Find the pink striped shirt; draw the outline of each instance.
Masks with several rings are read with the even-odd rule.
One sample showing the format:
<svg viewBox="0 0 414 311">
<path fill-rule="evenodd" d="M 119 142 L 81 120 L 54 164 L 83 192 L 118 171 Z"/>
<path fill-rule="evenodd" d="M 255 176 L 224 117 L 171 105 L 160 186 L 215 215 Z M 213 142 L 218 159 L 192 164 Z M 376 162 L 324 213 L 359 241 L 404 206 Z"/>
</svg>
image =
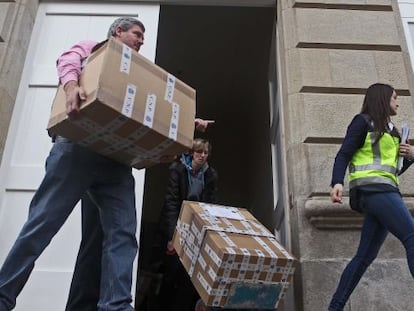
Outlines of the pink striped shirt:
<svg viewBox="0 0 414 311">
<path fill-rule="evenodd" d="M 78 81 L 83 68 L 84 62 L 91 52 L 93 47 L 98 43 L 94 41 L 86 40 L 80 42 L 72 47 L 66 51 L 58 58 L 57 63 L 57 67 L 59 82 L 64 86 L 67 82 L 72 81 Z"/>
</svg>

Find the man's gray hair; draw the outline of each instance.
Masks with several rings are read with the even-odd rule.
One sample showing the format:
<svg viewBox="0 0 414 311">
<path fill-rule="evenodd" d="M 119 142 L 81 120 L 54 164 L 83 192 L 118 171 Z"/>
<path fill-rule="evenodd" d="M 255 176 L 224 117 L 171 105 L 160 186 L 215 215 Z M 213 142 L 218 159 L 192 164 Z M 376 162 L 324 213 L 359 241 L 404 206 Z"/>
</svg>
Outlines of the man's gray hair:
<svg viewBox="0 0 414 311">
<path fill-rule="evenodd" d="M 117 27 L 119 27 L 124 31 L 128 31 L 133 25 L 137 25 L 142 28 L 142 31 L 145 32 L 145 28 L 142 22 L 135 18 L 131 17 L 119 17 L 113 22 L 108 31 L 107 38 L 109 38 L 116 35 L 116 31 Z"/>
</svg>

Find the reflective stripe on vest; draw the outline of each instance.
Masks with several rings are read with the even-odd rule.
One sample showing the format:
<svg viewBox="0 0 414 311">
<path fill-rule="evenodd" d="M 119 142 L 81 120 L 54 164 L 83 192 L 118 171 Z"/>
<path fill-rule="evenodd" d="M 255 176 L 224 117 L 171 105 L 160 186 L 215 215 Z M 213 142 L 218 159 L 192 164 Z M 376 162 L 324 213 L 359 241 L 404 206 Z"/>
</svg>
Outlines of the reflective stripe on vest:
<svg viewBox="0 0 414 311">
<path fill-rule="evenodd" d="M 380 183 L 381 184 L 388 184 L 394 186 L 398 186 L 397 168 L 399 144 L 399 138 L 393 136 L 388 133 L 384 133 L 377 143 L 374 145 L 379 133 L 369 132 L 368 131 L 364 144 L 354 155 L 349 166 L 349 185 L 351 189 L 356 186 Z"/>
</svg>

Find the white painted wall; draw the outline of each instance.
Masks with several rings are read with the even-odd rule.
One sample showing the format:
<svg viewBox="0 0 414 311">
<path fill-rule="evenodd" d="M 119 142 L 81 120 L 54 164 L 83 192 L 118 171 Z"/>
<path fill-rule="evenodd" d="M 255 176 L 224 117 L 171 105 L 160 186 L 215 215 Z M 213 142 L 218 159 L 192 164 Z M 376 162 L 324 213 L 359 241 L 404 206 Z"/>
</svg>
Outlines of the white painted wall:
<svg viewBox="0 0 414 311">
<path fill-rule="evenodd" d="M 414 0 L 398 0 L 398 3 L 403 24 L 404 31 L 407 42 L 409 52 L 412 66 L 413 66 L 414 62 Z"/>
</svg>

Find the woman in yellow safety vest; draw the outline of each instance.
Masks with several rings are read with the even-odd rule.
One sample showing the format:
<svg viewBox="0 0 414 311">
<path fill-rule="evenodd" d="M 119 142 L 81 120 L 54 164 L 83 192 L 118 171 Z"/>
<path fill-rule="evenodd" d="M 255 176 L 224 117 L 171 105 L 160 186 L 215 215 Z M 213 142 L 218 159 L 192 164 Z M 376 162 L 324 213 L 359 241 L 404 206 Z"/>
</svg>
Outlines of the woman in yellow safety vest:
<svg viewBox="0 0 414 311">
<path fill-rule="evenodd" d="M 410 272 L 414 278 L 414 222 L 403 200 L 398 187 L 398 177 L 414 160 L 414 153 L 407 141 L 401 142 L 400 134 L 389 118 L 396 115 L 398 110 L 397 95 L 394 89 L 390 85 L 377 83 L 370 86 L 367 90 L 360 114 L 356 115 L 349 125 L 342 145 L 335 159 L 331 183 L 332 189 L 330 194 L 332 202 L 342 203 L 343 188 L 345 171 L 349 167 L 349 194 L 351 208 L 365 214 L 361 235 L 360 243 L 356 254 L 343 271 L 339 284 L 327 310 L 331 311 L 342 311 L 349 297 L 368 267 L 376 257 L 389 231 L 402 242 L 405 248 Z M 399 168 L 399 156 L 403 161 L 403 166 Z"/>
</svg>

